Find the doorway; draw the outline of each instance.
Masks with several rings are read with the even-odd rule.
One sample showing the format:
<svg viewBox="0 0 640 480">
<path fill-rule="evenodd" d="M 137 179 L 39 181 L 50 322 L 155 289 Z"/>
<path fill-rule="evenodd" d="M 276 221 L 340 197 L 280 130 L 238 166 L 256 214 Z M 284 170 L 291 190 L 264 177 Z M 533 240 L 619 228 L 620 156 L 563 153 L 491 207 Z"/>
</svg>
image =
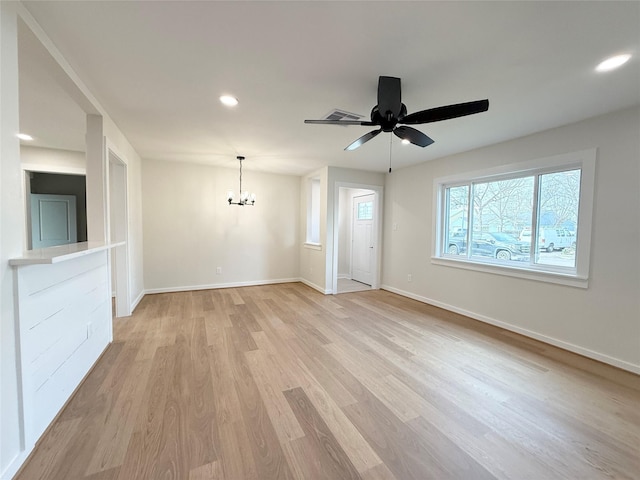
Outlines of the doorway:
<svg viewBox="0 0 640 480">
<path fill-rule="evenodd" d="M 336 232 L 334 244 L 334 264 L 333 293 L 344 293 L 377 289 L 379 284 L 380 246 L 381 238 L 380 205 L 383 187 L 347 184 L 337 184 L 334 219 L 334 232 Z"/>
<path fill-rule="evenodd" d="M 373 281 L 373 266 L 374 260 L 373 256 L 375 245 L 375 236 L 373 235 L 374 219 L 374 200 L 375 194 L 369 194 L 356 196 L 352 198 L 352 207 L 351 225 L 352 229 L 351 252 L 351 279 L 366 285 L 371 286 Z"/>
<path fill-rule="evenodd" d="M 124 317 L 131 315 L 131 307 L 129 281 L 128 235 L 127 194 L 127 166 L 124 160 L 109 146 L 107 152 L 108 184 L 108 241 L 116 246 L 110 249 L 111 261 L 111 272 L 112 294 L 114 298 L 115 316 Z"/>
<path fill-rule="evenodd" d="M 29 164 L 23 164 L 23 185 L 25 213 L 26 245 L 27 250 L 87 241 L 86 180 L 84 173 L 75 173 L 77 169 L 69 168 L 68 174 L 63 168 L 59 168 L 54 172 L 44 171 L 45 166 L 37 168 Z"/>
</svg>

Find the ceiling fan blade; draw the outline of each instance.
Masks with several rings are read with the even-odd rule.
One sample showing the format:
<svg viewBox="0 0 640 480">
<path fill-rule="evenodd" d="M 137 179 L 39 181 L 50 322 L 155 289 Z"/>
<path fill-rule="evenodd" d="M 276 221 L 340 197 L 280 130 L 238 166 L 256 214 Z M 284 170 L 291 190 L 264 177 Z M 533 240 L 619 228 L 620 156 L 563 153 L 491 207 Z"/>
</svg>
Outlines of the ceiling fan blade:
<svg viewBox="0 0 640 480">
<path fill-rule="evenodd" d="M 419 124 L 435 122 L 474 114 L 487 111 L 489 106 L 489 101 L 486 99 L 484 100 L 475 101 L 429 109 L 413 113 L 406 116 L 399 122 L 403 124 Z"/>
<path fill-rule="evenodd" d="M 330 120 L 304 120 L 304 124 L 311 124 L 334 125 L 348 125 L 369 126 L 375 126 L 376 124 L 370 121 L 364 121 Z"/>
<path fill-rule="evenodd" d="M 394 129 L 393 132 L 399 138 L 408 140 L 409 142 L 413 144 L 421 147 L 425 147 L 433 143 L 435 141 L 423 133 L 411 127 L 401 126 Z"/>
<path fill-rule="evenodd" d="M 391 112 L 393 117 L 397 118 L 400 113 L 402 105 L 401 100 L 401 83 L 400 78 L 383 76 L 379 76 L 378 93 L 378 102 L 377 106 L 379 111 L 383 118 L 387 118 L 387 113 Z"/>
<path fill-rule="evenodd" d="M 344 149 L 346 151 L 350 151 L 354 150 L 373 138 L 383 131 L 381 129 L 371 131 L 359 138 Z"/>
</svg>

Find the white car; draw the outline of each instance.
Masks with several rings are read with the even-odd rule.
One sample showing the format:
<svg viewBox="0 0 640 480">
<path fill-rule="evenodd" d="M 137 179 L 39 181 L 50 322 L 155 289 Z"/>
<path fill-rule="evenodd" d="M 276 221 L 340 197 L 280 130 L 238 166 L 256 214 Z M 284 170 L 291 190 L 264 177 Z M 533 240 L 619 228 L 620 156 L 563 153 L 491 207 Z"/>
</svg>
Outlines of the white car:
<svg viewBox="0 0 640 480">
<path fill-rule="evenodd" d="M 561 250 L 568 247 L 575 247 L 576 243 L 576 238 L 574 233 L 564 228 L 556 228 L 542 227 L 538 229 L 538 249 L 552 252 L 555 250 Z M 525 227 L 520 234 L 519 239 L 524 242 L 531 242 L 531 227 Z"/>
</svg>

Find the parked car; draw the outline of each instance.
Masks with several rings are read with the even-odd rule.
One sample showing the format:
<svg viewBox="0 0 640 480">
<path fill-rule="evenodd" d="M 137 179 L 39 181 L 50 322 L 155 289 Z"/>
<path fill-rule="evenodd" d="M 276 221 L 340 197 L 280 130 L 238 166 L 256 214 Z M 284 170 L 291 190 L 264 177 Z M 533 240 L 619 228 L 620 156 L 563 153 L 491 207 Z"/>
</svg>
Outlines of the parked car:
<svg viewBox="0 0 640 480">
<path fill-rule="evenodd" d="M 552 252 L 555 250 L 561 250 L 568 247 L 575 247 L 576 243 L 576 238 L 574 233 L 564 228 L 556 228 L 542 227 L 538 229 L 538 249 Z M 531 244 L 531 227 L 525 227 L 520 234 L 519 240 Z"/>
<path fill-rule="evenodd" d="M 500 232 L 472 233 L 472 242 L 471 255 L 496 258 L 502 260 L 528 260 L 530 251 L 530 243 L 519 241 L 516 237 Z M 467 249 L 467 243 L 466 234 L 454 234 L 449 237 L 447 253 L 451 255 L 465 254 Z"/>
</svg>

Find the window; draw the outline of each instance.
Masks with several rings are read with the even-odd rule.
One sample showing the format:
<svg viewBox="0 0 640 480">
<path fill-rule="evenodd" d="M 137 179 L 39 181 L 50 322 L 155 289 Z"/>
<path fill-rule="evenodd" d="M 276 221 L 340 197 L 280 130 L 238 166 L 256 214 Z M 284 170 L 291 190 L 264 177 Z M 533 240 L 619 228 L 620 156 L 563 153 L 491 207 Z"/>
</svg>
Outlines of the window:
<svg viewBox="0 0 640 480">
<path fill-rule="evenodd" d="M 481 172 L 466 176 L 459 176 L 436 180 L 437 202 L 434 255 L 434 263 L 481 270 L 580 286 L 587 286 L 592 204 L 595 163 L 595 150 L 589 150 Z"/>
<path fill-rule="evenodd" d="M 307 229 L 306 242 L 307 244 L 318 245 L 320 244 L 320 178 L 313 178 L 309 180 L 308 187 L 307 210 Z"/>
<path fill-rule="evenodd" d="M 357 204 L 357 220 L 373 220 L 373 202 L 362 202 Z"/>
</svg>

